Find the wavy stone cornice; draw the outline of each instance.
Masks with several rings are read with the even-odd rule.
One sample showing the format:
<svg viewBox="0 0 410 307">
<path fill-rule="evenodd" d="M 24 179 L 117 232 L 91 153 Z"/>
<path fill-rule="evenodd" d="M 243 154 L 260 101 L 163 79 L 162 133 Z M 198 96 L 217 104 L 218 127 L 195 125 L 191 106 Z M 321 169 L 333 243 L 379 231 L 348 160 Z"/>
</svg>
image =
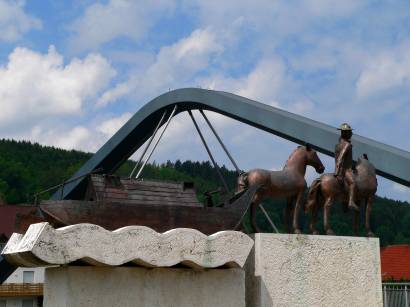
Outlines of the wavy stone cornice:
<svg viewBox="0 0 410 307">
<path fill-rule="evenodd" d="M 111 232 L 97 225 L 89 224 L 78 224 L 56 229 L 47 223 L 31 224 L 25 235 L 14 233 L 1 254 L 10 262 L 16 265 L 29 267 L 51 265 L 61 265 L 80 260 L 91 265 L 100 265 L 117 266 L 130 262 L 147 267 L 168 267 L 180 264 L 198 268 L 214 268 L 226 265 L 230 267 L 243 267 L 253 245 L 253 240 L 245 234 L 235 231 L 223 231 L 207 236 L 197 230 L 185 228 L 173 229 L 164 233 L 158 233 L 150 228 L 143 226 L 128 226 Z"/>
</svg>

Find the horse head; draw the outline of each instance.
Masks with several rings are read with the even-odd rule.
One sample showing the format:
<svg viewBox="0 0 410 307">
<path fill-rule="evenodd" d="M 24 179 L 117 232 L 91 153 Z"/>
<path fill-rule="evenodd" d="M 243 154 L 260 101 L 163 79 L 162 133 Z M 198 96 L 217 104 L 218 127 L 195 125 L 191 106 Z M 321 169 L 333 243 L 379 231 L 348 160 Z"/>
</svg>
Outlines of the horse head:
<svg viewBox="0 0 410 307">
<path fill-rule="evenodd" d="M 376 176 L 376 171 L 374 165 L 370 162 L 366 153 L 364 153 L 362 157 L 360 157 L 357 159 L 356 168 L 360 174 L 361 169 L 368 173 L 373 175 Z"/>
<path fill-rule="evenodd" d="M 306 156 L 307 160 L 306 159 L 306 164 L 311 166 L 314 167 L 317 173 L 321 174 L 324 172 L 325 168 L 323 164 L 319 158 L 316 151 L 312 148 L 310 144 L 306 143 L 304 147 L 304 148 L 306 152 Z"/>
</svg>

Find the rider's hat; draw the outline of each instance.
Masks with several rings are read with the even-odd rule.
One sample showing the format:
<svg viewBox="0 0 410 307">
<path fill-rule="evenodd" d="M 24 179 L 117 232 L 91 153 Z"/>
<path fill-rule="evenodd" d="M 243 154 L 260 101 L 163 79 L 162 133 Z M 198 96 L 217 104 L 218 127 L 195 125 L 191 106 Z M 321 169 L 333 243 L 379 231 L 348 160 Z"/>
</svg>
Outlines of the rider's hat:
<svg viewBox="0 0 410 307">
<path fill-rule="evenodd" d="M 338 129 L 338 130 L 345 131 L 351 131 L 353 130 L 349 124 L 346 123 L 342 123 L 344 124 L 341 124 L 339 128 Z"/>
</svg>

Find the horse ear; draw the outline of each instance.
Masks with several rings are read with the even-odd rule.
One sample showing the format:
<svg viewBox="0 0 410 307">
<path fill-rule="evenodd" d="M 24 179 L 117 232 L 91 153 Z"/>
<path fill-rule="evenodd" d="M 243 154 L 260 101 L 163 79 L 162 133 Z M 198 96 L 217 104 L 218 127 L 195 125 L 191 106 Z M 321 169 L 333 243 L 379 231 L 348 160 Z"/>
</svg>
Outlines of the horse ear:
<svg viewBox="0 0 410 307">
<path fill-rule="evenodd" d="M 307 151 L 310 151 L 312 149 L 311 144 L 307 143 L 305 143 L 305 147 Z"/>
<path fill-rule="evenodd" d="M 367 160 L 368 160 L 368 155 L 365 153 L 363 153 L 363 158 Z"/>
</svg>

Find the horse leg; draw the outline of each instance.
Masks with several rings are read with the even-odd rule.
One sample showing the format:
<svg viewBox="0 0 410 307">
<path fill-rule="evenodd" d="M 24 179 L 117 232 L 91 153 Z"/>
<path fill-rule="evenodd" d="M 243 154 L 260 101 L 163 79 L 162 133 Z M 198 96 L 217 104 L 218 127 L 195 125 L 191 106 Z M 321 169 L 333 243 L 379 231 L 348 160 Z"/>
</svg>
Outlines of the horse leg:
<svg viewBox="0 0 410 307">
<path fill-rule="evenodd" d="M 319 233 L 317 229 L 316 228 L 318 213 L 319 205 L 318 201 L 311 207 L 312 217 L 311 215 L 310 227 L 309 225 L 310 230 L 313 235 L 319 235 Z"/>
<path fill-rule="evenodd" d="M 329 215 L 331 207 L 333 203 L 333 201 L 332 197 L 330 197 L 326 199 L 324 206 L 324 215 L 323 213 L 324 225 L 325 231 L 327 235 L 333 235 L 335 234 L 333 230 L 331 228 L 329 222 Z"/>
<path fill-rule="evenodd" d="M 285 229 L 286 233 L 291 233 L 291 227 L 292 213 L 293 209 L 294 197 L 289 197 L 288 199 L 287 197 L 287 202 L 284 213 L 284 221 Z"/>
<path fill-rule="evenodd" d="M 358 211 L 354 211 L 353 226 L 353 231 L 356 236 L 359 236 L 359 230 L 360 216 L 360 212 Z M 360 205 L 360 201 L 358 204 Z"/>
<path fill-rule="evenodd" d="M 365 225 L 367 236 L 372 237 L 374 237 L 374 233 L 371 230 L 370 221 L 370 217 L 374 199 L 374 195 L 370 195 L 366 200 L 366 210 Z"/>
<path fill-rule="evenodd" d="M 251 222 L 253 229 L 256 232 L 254 233 L 258 233 L 262 232 L 257 223 L 257 210 L 259 206 L 260 202 L 258 199 L 256 199 L 252 202 L 251 215 Z"/>
<path fill-rule="evenodd" d="M 301 206 L 302 208 L 303 191 L 300 191 L 297 195 L 296 199 L 296 203 L 293 215 L 293 229 L 295 234 L 301 234 L 301 232 L 298 221 L 299 213 Z"/>
</svg>

